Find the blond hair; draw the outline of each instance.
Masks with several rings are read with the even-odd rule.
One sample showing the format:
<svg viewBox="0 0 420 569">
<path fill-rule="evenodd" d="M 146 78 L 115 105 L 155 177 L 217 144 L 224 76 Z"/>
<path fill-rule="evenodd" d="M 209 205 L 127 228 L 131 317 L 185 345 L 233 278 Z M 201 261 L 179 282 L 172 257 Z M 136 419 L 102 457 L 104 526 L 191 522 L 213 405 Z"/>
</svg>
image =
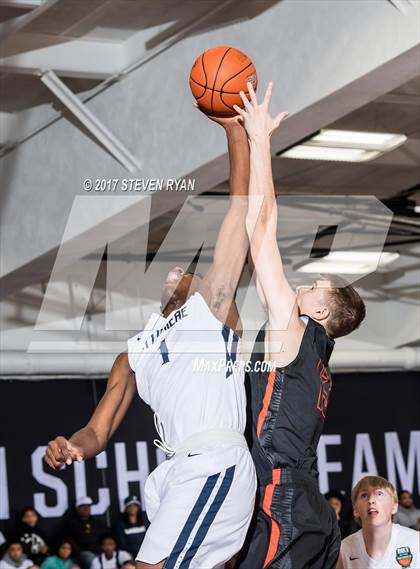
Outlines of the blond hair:
<svg viewBox="0 0 420 569">
<path fill-rule="evenodd" d="M 354 507 L 358 498 L 360 493 L 370 487 L 377 489 L 383 489 L 387 491 L 393 499 L 394 503 L 398 503 L 398 498 L 395 487 L 387 480 L 385 478 L 378 476 L 366 476 L 359 481 L 354 487 L 351 494 L 351 498 L 353 507 Z"/>
</svg>

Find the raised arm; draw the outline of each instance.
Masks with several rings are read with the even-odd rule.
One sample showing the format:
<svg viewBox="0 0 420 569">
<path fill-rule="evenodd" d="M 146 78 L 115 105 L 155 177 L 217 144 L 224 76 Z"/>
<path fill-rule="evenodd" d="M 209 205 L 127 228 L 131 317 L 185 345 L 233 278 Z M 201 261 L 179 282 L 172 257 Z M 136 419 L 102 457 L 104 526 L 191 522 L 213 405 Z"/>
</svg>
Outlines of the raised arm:
<svg viewBox="0 0 420 569">
<path fill-rule="evenodd" d="M 61 435 L 49 442 L 44 459 L 53 469 L 58 470 L 65 464 L 70 464 L 75 461 L 80 461 L 97 455 L 105 448 L 108 441 L 120 424 L 132 400 L 136 390 L 135 378 L 134 373 L 129 366 L 127 353 L 122 353 L 117 356 L 110 373 L 105 393 L 86 426 L 72 435 L 68 440 Z"/>
<path fill-rule="evenodd" d="M 285 365 L 296 355 L 304 328 L 299 319 L 296 296 L 287 280 L 277 242 L 277 205 L 272 176 L 270 144 L 270 138 L 272 133 L 287 115 L 287 113 L 281 113 L 273 119 L 269 114 L 268 108 L 271 97 L 272 83 L 268 87 L 263 103 L 259 105 L 251 84 L 247 84 L 251 95 L 251 103 L 243 95 L 244 109 L 235 108 L 243 119 L 248 136 L 250 147 L 250 182 L 248 211 L 246 225 L 250 243 L 251 253 L 257 277 L 257 284 L 267 308 L 269 323 L 270 358 L 275 359 L 279 365 Z"/>
<path fill-rule="evenodd" d="M 209 292 L 207 299 L 214 315 L 234 330 L 240 329 L 239 317 L 234 298 L 249 247 L 245 224 L 248 206 L 247 196 L 249 185 L 249 147 L 246 133 L 237 116 L 226 119 L 213 119 L 224 127 L 226 133 L 228 146 L 230 167 L 230 200 L 228 210 L 220 228 L 215 248 L 213 263 L 204 279 L 204 285 Z"/>
</svg>

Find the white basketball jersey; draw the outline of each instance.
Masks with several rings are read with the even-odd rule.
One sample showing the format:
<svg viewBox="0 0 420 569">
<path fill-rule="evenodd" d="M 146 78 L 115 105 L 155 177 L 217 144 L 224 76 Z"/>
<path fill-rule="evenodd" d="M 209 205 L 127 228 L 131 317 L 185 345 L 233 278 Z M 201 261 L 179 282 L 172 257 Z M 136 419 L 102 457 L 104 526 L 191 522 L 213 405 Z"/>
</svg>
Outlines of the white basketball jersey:
<svg viewBox="0 0 420 569">
<path fill-rule="evenodd" d="M 420 569 L 419 550 L 419 532 L 393 523 L 391 538 L 388 546 L 383 558 L 379 560 L 375 560 L 369 557 L 366 551 L 363 535 L 361 530 L 347 537 L 341 544 L 341 558 L 343 563 L 344 569 L 399 569 L 403 568 L 412 569 Z"/>
<path fill-rule="evenodd" d="M 165 442 L 174 447 L 192 435 L 208 430 L 229 429 L 244 432 L 246 417 L 246 403 L 243 368 L 238 364 L 240 340 L 233 331 L 216 319 L 201 294 L 195 292 L 180 309 L 174 311 L 166 318 L 157 314 L 152 315 L 143 332 L 128 340 L 128 361 L 135 374 L 139 395 L 154 411 L 163 427 Z"/>
</svg>

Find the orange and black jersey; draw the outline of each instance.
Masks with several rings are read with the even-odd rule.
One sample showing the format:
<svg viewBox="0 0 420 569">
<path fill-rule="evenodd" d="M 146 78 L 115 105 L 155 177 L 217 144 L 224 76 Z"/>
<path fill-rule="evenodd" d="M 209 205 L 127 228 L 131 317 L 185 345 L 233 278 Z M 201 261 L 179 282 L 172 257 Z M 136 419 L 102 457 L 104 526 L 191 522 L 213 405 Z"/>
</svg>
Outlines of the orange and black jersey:
<svg viewBox="0 0 420 569">
<path fill-rule="evenodd" d="M 331 378 L 328 368 L 328 363 L 334 344 L 320 325 L 309 317 L 298 354 L 293 362 L 283 368 L 278 368 L 270 372 L 254 371 L 248 374 L 248 390 L 252 416 L 252 452 L 259 481 L 259 496 L 258 505 L 247 540 L 239 561 L 238 569 L 334 569 L 338 559 L 340 544 L 340 534 L 335 513 L 324 497 L 319 493 L 317 477 L 317 447 L 322 430 L 331 388 Z M 264 359 L 264 344 L 265 332 L 264 327 L 258 334 L 252 356 L 252 370 L 260 369 L 254 363 Z"/>
<path fill-rule="evenodd" d="M 324 328 L 309 317 L 298 354 L 293 362 L 283 368 L 277 368 L 270 372 L 253 372 L 249 373 L 251 402 L 253 444 L 252 452 L 260 482 L 264 484 L 271 481 L 273 468 L 288 467 L 304 471 L 313 476 L 317 476 L 317 457 L 316 452 L 323 426 L 332 384 L 328 364 L 335 342 L 327 336 Z M 256 362 L 264 360 L 264 347 L 265 329 L 262 327 L 257 337 L 252 356 L 253 370 Z"/>
</svg>

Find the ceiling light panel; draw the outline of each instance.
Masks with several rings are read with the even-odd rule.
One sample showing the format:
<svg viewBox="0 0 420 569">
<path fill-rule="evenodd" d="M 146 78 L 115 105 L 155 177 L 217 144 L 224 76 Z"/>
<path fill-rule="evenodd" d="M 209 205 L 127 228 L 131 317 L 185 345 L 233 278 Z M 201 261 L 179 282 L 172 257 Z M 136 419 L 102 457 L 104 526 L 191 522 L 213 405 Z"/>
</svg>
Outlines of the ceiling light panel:
<svg viewBox="0 0 420 569">
<path fill-rule="evenodd" d="M 374 271 L 378 269 L 388 266 L 399 258 L 399 252 L 376 252 L 340 251 L 328 253 L 325 257 L 310 260 L 296 270 L 299 272 L 304 273 L 345 274 L 361 274 Z"/>
<path fill-rule="evenodd" d="M 296 159 L 319 160 L 349 162 L 366 162 L 374 159 L 385 153 L 395 149 L 405 143 L 407 137 L 402 134 L 356 131 L 332 129 L 324 129 L 310 139 L 301 144 L 295 146 L 280 154 L 281 157 Z"/>
<path fill-rule="evenodd" d="M 390 151 L 404 143 L 407 139 L 406 135 L 399 134 L 372 132 L 354 131 L 330 129 L 325 129 L 305 143 L 318 146 L 331 147 L 356 148 L 370 150 L 376 150 L 382 152 Z"/>
</svg>

